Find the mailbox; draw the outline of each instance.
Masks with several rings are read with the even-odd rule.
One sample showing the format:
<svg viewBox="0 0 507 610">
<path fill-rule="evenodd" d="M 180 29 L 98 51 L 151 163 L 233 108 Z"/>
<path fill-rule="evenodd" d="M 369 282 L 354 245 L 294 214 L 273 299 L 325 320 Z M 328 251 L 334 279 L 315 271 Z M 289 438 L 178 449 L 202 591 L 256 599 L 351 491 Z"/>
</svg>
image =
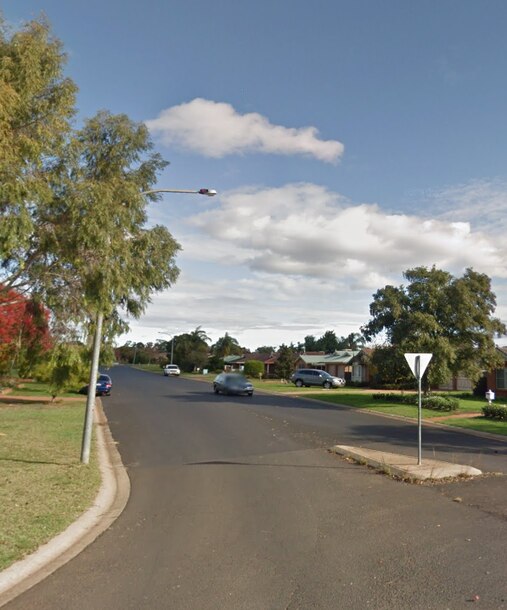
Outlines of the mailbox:
<svg viewBox="0 0 507 610">
<path fill-rule="evenodd" d="M 486 399 L 487 399 L 489 404 L 495 399 L 495 393 L 490 389 L 485 393 Z"/>
</svg>

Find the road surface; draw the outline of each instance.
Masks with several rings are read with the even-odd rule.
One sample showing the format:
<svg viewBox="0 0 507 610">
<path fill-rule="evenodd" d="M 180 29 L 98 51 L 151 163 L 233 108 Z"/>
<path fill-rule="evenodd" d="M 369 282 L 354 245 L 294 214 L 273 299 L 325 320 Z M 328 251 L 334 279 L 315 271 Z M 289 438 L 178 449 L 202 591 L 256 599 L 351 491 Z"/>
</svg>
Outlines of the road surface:
<svg viewBox="0 0 507 610">
<path fill-rule="evenodd" d="M 453 484 L 413 485 L 395 481 L 326 451 L 334 444 L 359 445 L 414 455 L 417 450 L 415 424 L 290 397 L 255 394 L 252 398 L 215 396 L 208 384 L 117 367 L 111 369 L 113 396 L 102 399 L 110 425 L 131 480 L 131 496 L 125 510 L 116 523 L 70 563 L 5 607 L 10 610 L 94 610 L 161 609 L 180 610 L 412 609 L 507 608 L 507 480 L 507 444 L 436 428 L 423 429 L 423 455 L 465 463 L 499 474 Z"/>
</svg>

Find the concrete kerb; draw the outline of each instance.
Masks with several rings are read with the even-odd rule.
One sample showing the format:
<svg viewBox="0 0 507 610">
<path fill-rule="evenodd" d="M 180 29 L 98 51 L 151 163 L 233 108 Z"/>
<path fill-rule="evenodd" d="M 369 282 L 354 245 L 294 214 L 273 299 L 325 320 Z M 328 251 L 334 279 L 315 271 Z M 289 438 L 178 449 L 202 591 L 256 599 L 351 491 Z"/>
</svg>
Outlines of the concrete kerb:
<svg viewBox="0 0 507 610">
<path fill-rule="evenodd" d="M 48 576 L 80 553 L 114 522 L 125 508 L 130 492 L 130 481 L 110 431 L 100 400 L 97 399 L 94 416 L 98 455 L 102 481 L 101 486 L 92 506 L 64 531 L 25 558 L 15 563 L 0 573 L 0 606 L 4 605 Z"/>
<path fill-rule="evenodd" d="M 423 459 L 419 466 L 415 457 L 343 445 L 338 445 L 331 448 L 330 451 L 351 459 L 361 464 L 365 464 L 391 476 L 396 476 L 406 480 L 437 480 L 454 478 L 462 476 L 472 477 L 482 475 L 482 471 L 470 466 L 457 464 L 431 459 Z"/>
</svg>

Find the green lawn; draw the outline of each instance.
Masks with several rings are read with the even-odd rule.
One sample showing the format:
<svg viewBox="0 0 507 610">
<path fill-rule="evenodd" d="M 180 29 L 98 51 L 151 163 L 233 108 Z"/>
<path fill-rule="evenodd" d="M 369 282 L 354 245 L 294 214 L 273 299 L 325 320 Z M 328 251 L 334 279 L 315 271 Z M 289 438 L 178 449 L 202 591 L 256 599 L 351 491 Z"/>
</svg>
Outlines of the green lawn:
<svg viewBox="0 0 507 610">
<path fill-rule="evenodd" d="M 445 422 L 447 425 L 484 432 L 507 436 L 507 422 L 487 419 L 479 415 L 478 417 L 465 419 L 452 419 Z"/>
<path fill-rule="evenodd" d="M 37 404 L 10 406 L 0 405 L 0 507 L 0 570 L 31 552 L 63 530 L 92 504 L 100 485 L 100 474 L 94 444 L 89 466 L 80 464 L 80 447 L 85 405 L 85 397 L 80 401 L 63 401 L 57 405 Z M 34 393 L 40 392 L 41 387 L 32 387 Z"/>
<path fill-rule="evenodd" d="M 7 394 L 11 396 L 21 396 L 46 397 L 50 396 L 48 384 L 31 381 L 29 382 L 20 383 L 17 387 L 13 389 Z M 79 395 L 77 391 L 59 394 L 59 397 L 75 397 Z"/>
</svg>

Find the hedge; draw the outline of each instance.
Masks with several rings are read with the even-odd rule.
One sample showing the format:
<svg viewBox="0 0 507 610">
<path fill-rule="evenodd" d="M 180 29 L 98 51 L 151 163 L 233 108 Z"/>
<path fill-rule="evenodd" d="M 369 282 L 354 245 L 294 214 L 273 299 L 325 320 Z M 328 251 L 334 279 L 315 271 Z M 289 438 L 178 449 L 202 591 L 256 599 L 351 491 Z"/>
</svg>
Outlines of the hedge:
<svg viewBox="0 0 507 610">
<path fill-rule="evenodd" d="M 507 421 L 507 406 L 503 405 L 487 405 L 482 408 L 482 410 L 484 417 L 497 420 Z"/>
<path fill-rule="evenodd" d="M 422 407 L 433 410 L 444 411 L 455 411 L 459 409 L 459 400 L 453 397 L 441 396 L 422 397 Z M 418 405 L 418 396 L 414 394 L 405 395 L 390 393 L 378 393 L 372 395 L 375 400 L 381 400 L 385 402 Z"/>
</svg>

